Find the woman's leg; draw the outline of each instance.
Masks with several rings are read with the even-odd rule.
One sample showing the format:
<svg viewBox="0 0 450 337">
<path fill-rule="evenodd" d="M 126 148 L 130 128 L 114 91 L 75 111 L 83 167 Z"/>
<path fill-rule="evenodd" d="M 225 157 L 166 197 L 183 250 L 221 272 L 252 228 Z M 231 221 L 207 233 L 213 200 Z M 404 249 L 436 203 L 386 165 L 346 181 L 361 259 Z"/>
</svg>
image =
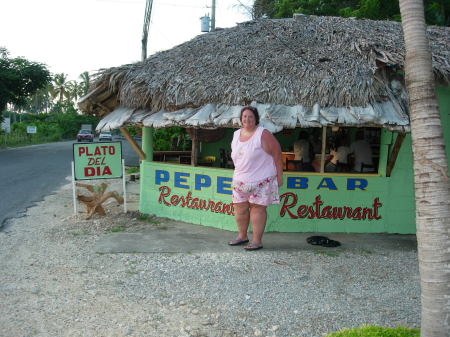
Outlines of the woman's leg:
<svg viewBox="0 0 450 337">
<path fill-rule="evenodd" d="M 247 235 L 249 224 L 250 216 L 249 207 L 249 203 L 247 202 L 243 202 L 241 203 L 235 203 L 233 204 L 234 208 L 235 218 L 237 224 L 238 232 L 238 238 L 242 239 L 243 240 L 247 239 Z"/>
<path fill-rule="evenodd" d="M 252 224 L 252 231 L 253 235 L 252 242 L 257 245 L 262 245 L 262 238 L 266 224 L 267 217 L 266 206 L 254 204 L 250 204 L 250 220 Z"/>
</svg>

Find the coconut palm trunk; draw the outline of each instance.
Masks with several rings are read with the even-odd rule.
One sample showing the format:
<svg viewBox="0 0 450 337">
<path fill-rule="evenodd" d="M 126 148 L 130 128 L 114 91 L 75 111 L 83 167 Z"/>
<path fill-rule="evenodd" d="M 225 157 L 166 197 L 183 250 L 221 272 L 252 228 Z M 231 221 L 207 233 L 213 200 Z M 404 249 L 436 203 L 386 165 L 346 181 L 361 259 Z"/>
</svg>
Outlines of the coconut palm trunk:
<svg viewBox="0 0 450 337">
<path fill-rule="evenodd" d="M 400 0 L 400 6 L 406 51 L 405 74 L 407 90 L 409 94 L 414 171 L 416 210 L 416 221 L 421 289 L 422 312 L 421 327 L 421 337 L 447 337 L 450 330 L 450 314 L 449 310 L 450 292 L 450 244 L 449 232 L 450 224 L 450 193 L 447 161 L 439 111 L 435 95 L 435 80 L 432 68 L 432 61 L 429 44 L 427 39 L 423 4 L 422 0 Z"/>
</svg>

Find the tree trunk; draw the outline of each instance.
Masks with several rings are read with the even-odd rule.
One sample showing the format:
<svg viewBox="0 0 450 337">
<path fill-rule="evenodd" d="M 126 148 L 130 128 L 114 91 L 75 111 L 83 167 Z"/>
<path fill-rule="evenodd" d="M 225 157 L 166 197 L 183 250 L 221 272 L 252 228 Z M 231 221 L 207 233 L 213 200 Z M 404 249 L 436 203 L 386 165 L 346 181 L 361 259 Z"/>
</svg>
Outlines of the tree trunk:
<svg viewBox="0 0 450 337">
<path fill-rule="evenodd" d="M 450 330 L 450 314 L 449 310 L 450 288 L 450 243 L 449 233 L 450 223 L 450 194 L 447 162 L 438 106 L 435 95 L 435 85 L 430 48 L 426 35 L 423 4 L 422 0 L 400 0 L 400 5 L 406 50 L 405 75 L 409 97 L 414 165 L 415 196 L 416 204 L 416 219 L 422 307 L 421 337 L 447 337 Z"/>
</svg>

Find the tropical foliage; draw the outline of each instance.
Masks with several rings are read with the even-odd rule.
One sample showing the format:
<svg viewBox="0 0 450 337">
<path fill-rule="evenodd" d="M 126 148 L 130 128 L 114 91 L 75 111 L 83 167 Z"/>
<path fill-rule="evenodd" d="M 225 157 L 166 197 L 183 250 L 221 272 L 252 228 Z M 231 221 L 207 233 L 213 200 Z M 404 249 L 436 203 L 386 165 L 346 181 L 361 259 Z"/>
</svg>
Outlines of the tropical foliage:
<svg viewBox="0 0 450 337">
<path fill-rule="evenodd" d="M 91 82 L 91 78 L 89 72 L 83 72 L 79 77 L 79 81 L 75 80 L 68 80 L 68 75 L 64 73 L 51 74 L 47 69 L 45 65 L 35 62 L 29 61 L 22 57 L 14 58 L 10 58 L 8 50 L 4 47 L 0 47 L 0 120 L 2 116 L 1 112 L 5 111 L 7 108 L 13 112 L 42 113 L 58 113 L 77 112 L 76 103 L 78 99 L 87 93 Z"/>
<path fill-rule="evenodd" d="M 55 141 L 65 139 L 74 139 L 82 124 L 91 124 L 95 127 L 98 122 L 98 118 L 91 116 L 78 114 L 76 111 L 70 111 L 65 113 L 40 113 L 36 114 L 26 113 L 11 113 L 9 114 L 12 121 L 11 128 L 13 133 L 17 135 L 26 135 L 27 126 L 31 125 L 36 126 L 38 135 L 45 138 L 49 141 Z"/>
<path fill-rule="evenodd" d="M 186 133 L 186 129 L 179 127 L 172 127 L 168 128 L 156 129 L 153 132 L 153 142 L 155 151 L 162 150 L 187 150 L 191 148 L 191 141 L 188 134 Z"/>
<path fill-rule="evenodd" d="M 171 127 L 153 130 L 153 149 L 156 151 L 181 150 L 187 150 L 191 149 L 191 140 L 188 134 L 184 128 L 173 126 L 175 127 Z M 142 136 L 142 128 L 134 126 L 128 126 L 126 128 L 130 135 L 139 137 Z"/>
<path fill-rule="evenodd" d="M 374 326 L 365 326 L 357 328 L 349 329 L 344 329 L 338 332 L 330 333 L 324 337 L 420 337 L 420 330 L 416 328 L 399 327 L 393 328 L 389 328 Z"/>
<path fill-rule="evenodd" d="M 255 0 L 253 7 L 253 15 L 257 18 L 261 17 L 278 18 L 287 18 L 292 17 L 294 13 L 302 13 L 308 15 L 316 15 L 335 16 L 365 18 L 380 20 L 391 20 L 400 21 L 399 0 Z M 426 19 L 427 24 L 433 25 L 450 26 L 450 1 L 446 0 L 424 0 Z"/>
<path fill-rule="evenodd" d="M 29 97 L 33 95 L 50 83 L 50 73 L 45 65 L 27 60 L 21 57 L 14 58 L 10 58 L 7 49 L 0 47 L 0 112 L 4 111 L 9 103 L 20 107 L 24 105 Z"/>
</svg>

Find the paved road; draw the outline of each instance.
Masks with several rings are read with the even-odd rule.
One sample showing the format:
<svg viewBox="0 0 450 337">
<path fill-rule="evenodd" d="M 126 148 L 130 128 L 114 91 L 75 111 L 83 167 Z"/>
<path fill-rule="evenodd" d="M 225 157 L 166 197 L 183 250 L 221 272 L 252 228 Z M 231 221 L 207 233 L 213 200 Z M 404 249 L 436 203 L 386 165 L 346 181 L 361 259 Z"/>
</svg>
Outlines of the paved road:
<svg viewBox="0 0 450 337">
<path fill-rule="evenodd" d="M 25 210 L 36 202 L 42 200 L 46 195 L 50 194 L 64 184 L 70 182 L 71 170 L 70 165 L 72 158 L 72 147 L 73 141 L 62 142 L 30 146 L 0 150 L 0 229 L 5 224 L 7 219 L 20 216 Z M 139 166 L 139 160 L 137 156 L 126 141 L 122 141 L 123 147 L 123 156 L 127 166 Z"/>
</svg>

